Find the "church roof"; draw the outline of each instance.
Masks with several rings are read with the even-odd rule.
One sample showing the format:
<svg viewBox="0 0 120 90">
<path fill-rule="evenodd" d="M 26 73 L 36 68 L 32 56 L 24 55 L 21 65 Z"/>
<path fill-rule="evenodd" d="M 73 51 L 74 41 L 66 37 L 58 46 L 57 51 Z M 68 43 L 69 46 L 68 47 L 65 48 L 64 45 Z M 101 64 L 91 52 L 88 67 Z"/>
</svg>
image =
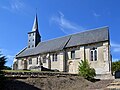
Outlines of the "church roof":
<svg viewBox="0 0 120 90">
<path fill-rule="evenodd" d="M 80 45 L 92 43 L 103 41 L 109 40 L 109 28 L 107 27 L 101 27 L 103 28 L 99 28 L 87 31 L 75 34 L 73 34 L 70 40 L 66 46 L 67 47 L 75 46 Z"/>
<path fill-rule="evenodd" d="M 109 40 L 109 28 L 107 27 L 101 27 L 103 28 L 99 28 L 83 32 L 75 34 L 73 34 L 66 36 L 62 37 L 47 41 L 41 42 L 34 48 L 32 49 L 27 48 L 23 51 L 16 55 L 16 58 L 23 57 L 27 56 L 40 54 L 45 53 L 52 52 L 60 50 L 63 50 L 65 48 L 75 46 L 88 44 L 92 43 L 105 41 Z"/>
</svg>

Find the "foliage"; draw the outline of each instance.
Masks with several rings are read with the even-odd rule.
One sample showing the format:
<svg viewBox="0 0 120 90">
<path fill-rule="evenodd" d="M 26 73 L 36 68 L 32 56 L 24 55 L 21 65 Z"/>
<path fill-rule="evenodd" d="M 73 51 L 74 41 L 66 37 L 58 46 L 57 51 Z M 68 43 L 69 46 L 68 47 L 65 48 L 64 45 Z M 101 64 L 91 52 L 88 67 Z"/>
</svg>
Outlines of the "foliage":
<svg viewBox="0 0 120 90">
<path fill-rule="evenodd" d="M 79 71 L 79 75 L 84 77 L 85 78 L 89 80 L 92 80 L 96 74 L 95 71 L 95 69 L 90 67 L 90 65 L 89 65 L 87 60 L 83 60 L 85 61 L 81 60 L 81 64 L 79 61 L 79 69 L 78 67 Z"/>
<path fill-rule="evenodd" d="M 120 70 L 120 59 L 119 61 L 113 62 L 112 63 L 112 73 L 116 71 Z"/>
<path fill-rule="evenodd" d="M 4 89 L 3 88 L 3 84 L 5 77 L 4 79 L 4 74 L 2 70 L 4 69 L 4 66 L 6 62 L 6 57 L 1 55 L 0 53 L 0 90 Z"/>
<path fill-rule="evenodd" d="M 4 70 L 12 70 L 12 68 L 8 66 L 4 66 Z"/>
</svg>

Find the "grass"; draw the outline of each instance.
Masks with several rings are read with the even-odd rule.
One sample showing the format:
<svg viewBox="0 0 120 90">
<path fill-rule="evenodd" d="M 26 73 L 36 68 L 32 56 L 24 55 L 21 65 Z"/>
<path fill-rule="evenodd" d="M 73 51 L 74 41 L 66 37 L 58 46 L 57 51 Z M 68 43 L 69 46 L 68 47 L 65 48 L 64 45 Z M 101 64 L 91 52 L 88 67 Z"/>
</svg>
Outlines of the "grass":
<svg viewBox="0 0 120 90">
<path fill-rule="evenodd" d="M 32 70 L 2 70 L 5 72 L 40 72 L 42 71 Z"/>
<path fill-rule="evenodd" d="M 48 73 L 46 72 L 57 73 L 61 73 L 59 72 L 48 71 L 44 71 L 34 70 L 3 70 L 1 71 L 8 72 L 44 72 Z"/>
</svg>

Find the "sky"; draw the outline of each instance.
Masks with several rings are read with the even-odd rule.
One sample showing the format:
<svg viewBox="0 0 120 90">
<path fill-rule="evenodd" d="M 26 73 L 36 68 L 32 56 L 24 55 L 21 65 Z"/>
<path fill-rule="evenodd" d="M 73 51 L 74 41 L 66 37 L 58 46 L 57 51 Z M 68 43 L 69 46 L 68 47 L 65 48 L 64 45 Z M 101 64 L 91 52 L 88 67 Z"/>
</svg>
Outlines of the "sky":
<svg viewBox="0 0 120 90">
<path fill-rule="evenodd" d="M 113 61 L 120 60 L 120 54 L 119 56 L 120 50 L 120 40 L 119 36 L 120 32 L 120 0 L 0 0 L 0 49 L 1 53 L 7 57 L 7 61 L 6 66 L 11 66 L 13 62 L 13 60 L 16 54 L 22 49 L 27 46 L 28 37 L 27 34 L 28 32 L 32 31 L 32 27 L 35 15 L 37 12 L 38 17 L 39 29 L 40 34 L 42 37 L 42 41 L 43 41 L 63 36 L 79 32 L 83 32 L 83 31 L 101 27 L 108 26 L 110 31 L 110 36 L 111 50 Z"/>
</svg>

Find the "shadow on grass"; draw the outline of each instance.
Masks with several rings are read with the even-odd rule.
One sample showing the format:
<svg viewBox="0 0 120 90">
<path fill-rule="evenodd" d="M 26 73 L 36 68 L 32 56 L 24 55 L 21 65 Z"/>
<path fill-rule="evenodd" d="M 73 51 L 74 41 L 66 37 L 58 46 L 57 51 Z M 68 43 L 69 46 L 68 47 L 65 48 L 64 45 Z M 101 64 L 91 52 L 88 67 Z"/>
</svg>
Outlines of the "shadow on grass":
<svg viewBox="0 0 120 90">
<path fill-rule="evenodd" d="M 42 90 L 38 88 L 33 85 L 28 84 L 24 82 L 16 80 L 6 80 L 4 83 L 4 89 L 2 90 Z"/>
</svg>

